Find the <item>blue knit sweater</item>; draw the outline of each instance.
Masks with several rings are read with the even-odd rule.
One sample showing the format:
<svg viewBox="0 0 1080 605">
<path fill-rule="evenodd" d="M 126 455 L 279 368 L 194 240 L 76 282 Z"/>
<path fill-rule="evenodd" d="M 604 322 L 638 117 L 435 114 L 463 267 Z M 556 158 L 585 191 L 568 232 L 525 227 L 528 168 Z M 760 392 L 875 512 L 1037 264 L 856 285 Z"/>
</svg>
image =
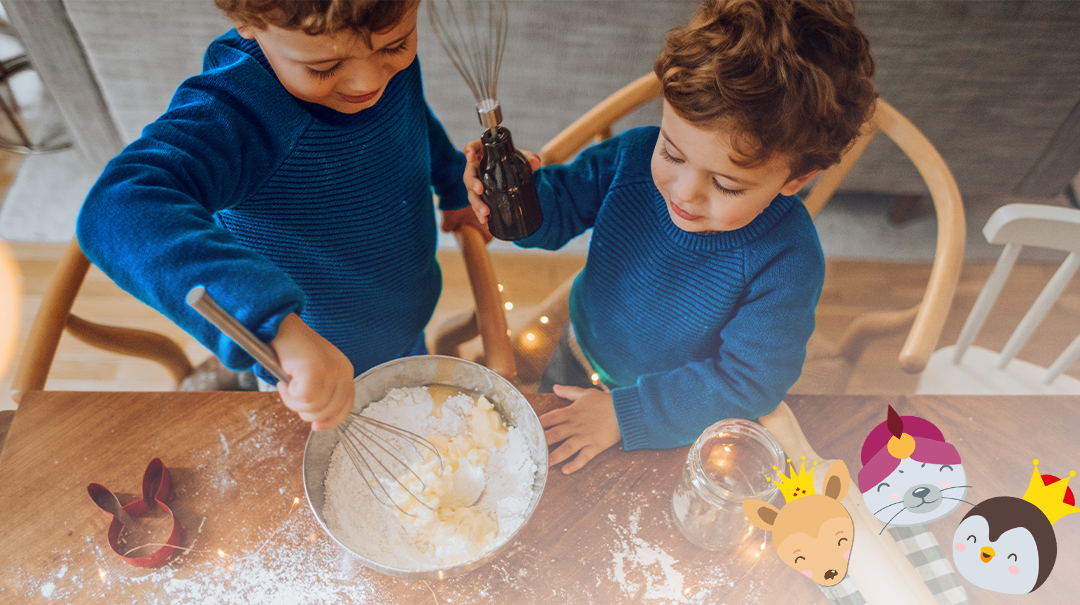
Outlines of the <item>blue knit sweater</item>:
<svg viewBox="0 0 1080 605">
<path fill-rule="evenodd" d="M 625 450 L 676 447 L 692 443 L 710 424 L 732 417 L 753 419 L 773 411 L 800 374 L 808 340 L 814 328 L 814 311 L 824 279 L 824 258 L 813 223 L 798 197 L 778 196 L 753 222 L 736 231 L 702 234 L 681 231 L 670 219 L 665 202 L 653 183 L 649 164 L 660 129 L 644 126 L 585 150 L 572 164 L 541 169 L 536 177 L 544 218 L 541 229 L 518 245 L 557 250 L 573 237 L 593 227 L 586 266 L 574 283 L 570 298 L 571 321 L 582 349 L 611 390 Z"/>
<path fill-rule="evenodd" d="M 454 148 L 424 100 L 419 61 L 394 76 L 377 105 L 350 115 L 296 99 L 280 84 L 258 46 L 230 31 L 208 46 L 202 73 L 182 83 L 166 112 L 108 164 L 85 201 L 78 220 L 77 235 L 85 254 L 120 286 L 174 321 L 236 370 L 251 367 L 255 361 L 185 304 L 185 293 L 199 284 L 266 343 L 273 339 L 283 318 L 293 312 L 350 358 L 356 373 L 409 352 L 420 338 L 441 292 L 441 274 L 435 258 L 436 232 L 432 185 L 443 209 L 463 208 L 469 203 L 461 179 L 465 157 Z"/>
</svg>

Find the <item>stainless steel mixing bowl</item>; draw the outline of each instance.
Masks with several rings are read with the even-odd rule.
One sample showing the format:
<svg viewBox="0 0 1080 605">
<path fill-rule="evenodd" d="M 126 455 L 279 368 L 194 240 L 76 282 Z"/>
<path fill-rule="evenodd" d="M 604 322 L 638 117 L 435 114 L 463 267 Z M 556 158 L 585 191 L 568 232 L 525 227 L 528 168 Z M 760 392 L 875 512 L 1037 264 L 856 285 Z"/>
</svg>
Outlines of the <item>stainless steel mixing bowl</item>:
<svg viewBox="0 0 1080 605">
<path fill-rule="evenodd" d="M 472 362 L 452 357 L 428 355 L 394 360 L 372 368 L 355 379 L 356 398 L 353 412 L 360 412 L 370 404 L 382 400 L 390 389 L 437 385 L 454 387 L 476 395 L 484 395 L 509 424 L 519 429 L 526 437 L 530 454 L 537 467 L 533 488 L 533 494 L 522 525 L 495 548 L 472 560 L 452 565 L 419 569 L 404 569 L 386 564 L 370 553 L 363 555 L 346 546 L 328 526 L 323 514 L 324 498 L 324 483 L 333 450 L 338 442 L 337 431 L 312 431 L 305 447 L 303 469 L 306 495 L 310 506 L 323 529 L 344 549 L 363 564 L 385 574 L 410 579 L 435 580 L 464 574 L 492 560 L 511 544 L 517 534 L 530 518 L 542 494 L 548 471 L 548 451 L 542 427 L 536 414 L 524 397 L 513 385 L 487 368 Z"/>
</svg>

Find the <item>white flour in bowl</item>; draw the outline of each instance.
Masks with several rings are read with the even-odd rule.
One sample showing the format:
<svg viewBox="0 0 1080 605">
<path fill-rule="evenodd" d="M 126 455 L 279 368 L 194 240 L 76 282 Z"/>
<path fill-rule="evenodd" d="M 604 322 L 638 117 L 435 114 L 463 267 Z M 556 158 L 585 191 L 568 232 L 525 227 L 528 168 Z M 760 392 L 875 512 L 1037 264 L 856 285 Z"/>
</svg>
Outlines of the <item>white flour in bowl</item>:
<svg viewBox="0 0 1080 605">
<path fill-rule="evenodd" d="M 383 504 L 373 496 L 341 445 L 335 446 L 324 482 L 325 494 L 323 517 L 335 538 L 354 552 L 383 566 L 402 569 L 430 569 L 473 559 L 501 544 L 521 526 L 533 496 L 533 484 L 537 466 L 529 452 L 524 435 L 514 426 L 504 435 L 476 435 L 475 440 L 484 442 L 493 449 L 480 455 L 485 483 L 480 499 L 467 511 L 440 508 L 441 524 L 437 518 L 434 526 L 420 527 L 402 521 L 396 510 Z M 426 386 L 391 390 L 384 399 L 368 406 L 362 414 L 424 436 L 440 435 L 451 439 L 470 435 L 470 414 L 485 403 L 465 394 L 450 395 L 439 405 Z M 489 522 L 494 535 L 482 536 Z M 453 539 L 446 540 L 444 536 L 457 532 Z M 469 456 L 475 461 L 477 450 Z M 474 414 L 472 428 L 477 427 Z M 418 510 L 426 512 L 412 500 Z M 469 518 L 461 523 L 462 514 Z M 442 446 L 446 441 L 435 439 Z"/>
</svg>

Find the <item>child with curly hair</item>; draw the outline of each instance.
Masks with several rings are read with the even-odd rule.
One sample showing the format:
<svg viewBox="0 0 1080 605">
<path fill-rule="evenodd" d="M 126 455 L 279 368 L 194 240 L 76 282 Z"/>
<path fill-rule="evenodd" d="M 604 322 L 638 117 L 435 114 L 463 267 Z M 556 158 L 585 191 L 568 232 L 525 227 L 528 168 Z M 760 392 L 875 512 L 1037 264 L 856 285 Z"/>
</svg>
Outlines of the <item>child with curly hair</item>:
<svg viewBox="0 0 1080 605">
<path fill-rule="evenodd" d="M 541 416 L 549 444 L 562 443 L 551 454 L 552 465 L 574 458 L 561 469 L 571 473 L 621 439 L 625 450 L 676 447 L 692 443 L 706 427 L 726 417 L 756 418 L 773 411 L 800 374 L 824 277 L 824 258 L 812 220 L 796 193 L 822 170 L 838 162 L 870 116 L 876 99 L 870 46 L 847 3 L 800 0 L 706 0 L 685 26 L 671 30 L 654 67 L 664 98 L 661 126 L 636 128 L 585 150 L 569 165 L 542 168 L 534 175 L 545 219 L 539 231 L 517 244 L 555 250 L 580 233 L 593 229 L 586 265 L 575 281 L 570 297 L 570 324 L 545 374 L 545 382 L 573 404 Z M 475 141 L 465 149 L 470 163 L 465 176 L 471 203 L 483 222 L 488 214 L 474 170 L 483 147 Z"/>
<path fill-rule="evenodd" d="M 202 72 L 181 84 L 167 111 L 109 163 L 88 196 L 78 219 L 77 237 L 88 258 L 124 288 L 183 327 L 235 371 L 253 367 L 254 360 L 185 304 L 185 293 L 200 284 L 231 314 L 274 349 L 291 382 L 276 386 L 285 404 L 316 429 L 335 428 L 354 406 L 353 377 L 377 364 L 402 356 L 426 352 L 423 333 L 441 291 L 432 187 L 444 212 L 443 229 L 452 230 L 462 219 L 476 222 L 460 179 L 465 163 L 425 101 L 417 56 L 417 0 L 390 2 L 359 0 L 272 2 L 257 0 L 214 0 L 236 27 L 208 46 Z M 256 374 L 272 385 L 277 380 L 257 365 Z"/>
</svg>

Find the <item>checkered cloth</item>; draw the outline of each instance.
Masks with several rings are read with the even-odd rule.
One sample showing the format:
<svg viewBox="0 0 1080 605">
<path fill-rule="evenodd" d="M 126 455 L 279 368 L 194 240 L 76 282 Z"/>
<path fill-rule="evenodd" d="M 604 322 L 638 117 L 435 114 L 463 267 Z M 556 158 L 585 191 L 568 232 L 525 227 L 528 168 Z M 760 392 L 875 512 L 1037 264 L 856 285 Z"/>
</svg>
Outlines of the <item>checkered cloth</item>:
<svg viewBox="0 0 1080 605">
<path fill-rule="evenodd" d="M 939 605 L 964 605 L 968 603 L 965 591 L 952 565 L 944 556 L 939 545 L 932 532 L 923 526 L 893 527 L 888 530 L 901 550 L 937 599 Z M 835 605 L 863 605 L 867 603 L 849 576 L 834 587 L 821 587 L 826 596 Z"/>
</svg>

